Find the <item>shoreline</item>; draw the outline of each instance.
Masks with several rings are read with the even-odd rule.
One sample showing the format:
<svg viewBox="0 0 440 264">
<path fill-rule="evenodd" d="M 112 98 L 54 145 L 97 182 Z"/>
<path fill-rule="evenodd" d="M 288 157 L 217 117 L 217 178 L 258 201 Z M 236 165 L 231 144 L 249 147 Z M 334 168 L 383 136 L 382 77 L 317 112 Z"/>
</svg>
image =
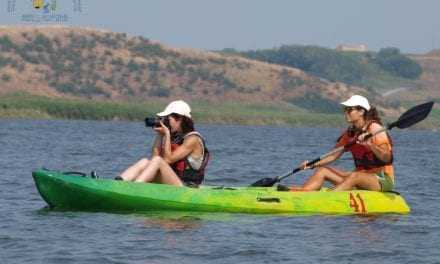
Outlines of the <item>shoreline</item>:
<svg viewBox="0 0 440 264">
<path fill-rule="evenodd" d="M 24 94 L 14 94 L 0 97 L 0 119 L 50 119 L 73 120 L 97 120 L 108 121 L 112 120 L 131 121 L 143 121 L 147 117 L 151 117 L 162 110 L 167 103 L 163 101 L 139 102 L 122 102 L 100 101 L 89 99 L 74 99 L 54 98 Z M 299 127 L 342 127 L 346 125 L 342 114 L 310 113 L 294 106 L 258 103 L 248 104 L 237 102 L 230 102 L 214 103 L 203 101 L 194 101 L 190 102 L 193 111 L 193 116 L 197 123 L 204 124 L 254 125 L 270 126 L 268 125 Z M 429 117 L 414 128 L 437 130 L 440 126 L 440 111 L 435 108 Z M 384 123 L 395 121 L 395 117 L 384 118 Z"/>
</svg>

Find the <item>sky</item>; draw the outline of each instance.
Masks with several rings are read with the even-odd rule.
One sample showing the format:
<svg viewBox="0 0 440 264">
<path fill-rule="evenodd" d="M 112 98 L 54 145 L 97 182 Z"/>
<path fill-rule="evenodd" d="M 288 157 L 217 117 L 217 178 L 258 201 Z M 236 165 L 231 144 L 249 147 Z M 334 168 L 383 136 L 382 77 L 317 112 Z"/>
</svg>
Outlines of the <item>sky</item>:
<svg viewBox="0 0 440 264">
<path fill-rule="evenodd" d="M 46 4 L 56 3 L 56 10 L 49 14 L 67 15 L 63 21 L 42 22 L 38 20 L 38 16 L 42 16 L 43 12 L 32 7 L 32 0 L 0 0 L 0 25 L 26 24 L 31 25 L 44 25 L 48 23 L 75 26 L 85 26 L 126 33 L 135 36 L 140 36 L 159 41 L 168 46 L 209 50 L 219 50 L 225 48 L 234 48 L 239 50 L 262 49 L 294 44 L 319 46 L 333 48 L 342 43 L 353 44 L 366 44 L 370 50 L 376 51 L 386 47 L 396 47 L 405 53 L 425 53 L 431 50 L 440 48 L 440 1 L 436 0 L 306 0 L 274 0 L 270 1 L 254 0 L 134 0 L 45 0 Z M 24 19 L 24 15 L 33 15 L 35 19 Z"/>
</svg>

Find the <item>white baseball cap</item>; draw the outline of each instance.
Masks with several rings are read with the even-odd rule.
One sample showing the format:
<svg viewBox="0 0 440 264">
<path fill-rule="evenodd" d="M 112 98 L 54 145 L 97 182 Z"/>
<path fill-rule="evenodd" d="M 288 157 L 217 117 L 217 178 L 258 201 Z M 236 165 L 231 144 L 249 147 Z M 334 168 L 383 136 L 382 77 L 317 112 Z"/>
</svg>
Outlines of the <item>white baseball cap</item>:
<svg viewBox="0 0 440 264">
<path fill-rule="evenodd" d="M 190 115 L 191 110 L 190 106 L 185 102 L 181 100 L 176 100 L 178 101 L 174 101 L 168 104 L 163 112 L 157 113 L 157 116 L 163 117 L 174 113 L 175 114 L 181 115 L 184 116 L 191 118 L 191 113 Z"/>
<path fill-rule="evenodd" d="M 343 102 L 341 102 L 342 105 L 350 107 L 359 106 L 369 111 L 371 107 L 368 101 L 365 97 L 358 95 L 353 95 L 347 100 Z"/>
</svg>

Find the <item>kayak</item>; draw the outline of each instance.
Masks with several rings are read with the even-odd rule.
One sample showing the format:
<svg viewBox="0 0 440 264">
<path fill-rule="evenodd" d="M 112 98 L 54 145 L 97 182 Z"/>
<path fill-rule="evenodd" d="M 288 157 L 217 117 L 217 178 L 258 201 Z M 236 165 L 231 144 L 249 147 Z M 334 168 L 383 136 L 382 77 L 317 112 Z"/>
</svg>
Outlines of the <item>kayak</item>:
<svg viewBox="0 0 440 264">
<path fill-rule="evenodd" d="M 219 186 L 179 187 L 170 185 L 151 183 L 141 183 L 118 181 L 111 179 L 93 178 L 77 173 L 70 173 L 40 169 L 32 173 L 37 189 L 50 208 L 60 210 L 122 212 L 173 211 L 245 213 L 262 214 L 341 214 L 345 215 L 356 214 L 380 214 L 387 213 L 406 214 L 410 212 L 410 208 L 402 197 L 397 192 L 380 192 L 360 190 L 346 191 L 330 191 L 326 190 L 307 192 L 278 191 L 276 187 L 229 187 Z"/>
</svg>

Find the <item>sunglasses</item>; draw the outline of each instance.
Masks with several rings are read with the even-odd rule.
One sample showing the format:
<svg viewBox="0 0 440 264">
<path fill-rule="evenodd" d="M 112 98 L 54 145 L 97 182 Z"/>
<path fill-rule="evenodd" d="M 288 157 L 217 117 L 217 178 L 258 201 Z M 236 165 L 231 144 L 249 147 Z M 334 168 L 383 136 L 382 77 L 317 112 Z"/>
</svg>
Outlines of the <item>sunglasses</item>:
<svg viewBox="0 0 440 264">
<path fill-rule="evenodd" d="M 358 107 L 344 107 L 343 111 L 349 113 L 350 113 L 354 110 L 358 110 Z"/>
</svg>

